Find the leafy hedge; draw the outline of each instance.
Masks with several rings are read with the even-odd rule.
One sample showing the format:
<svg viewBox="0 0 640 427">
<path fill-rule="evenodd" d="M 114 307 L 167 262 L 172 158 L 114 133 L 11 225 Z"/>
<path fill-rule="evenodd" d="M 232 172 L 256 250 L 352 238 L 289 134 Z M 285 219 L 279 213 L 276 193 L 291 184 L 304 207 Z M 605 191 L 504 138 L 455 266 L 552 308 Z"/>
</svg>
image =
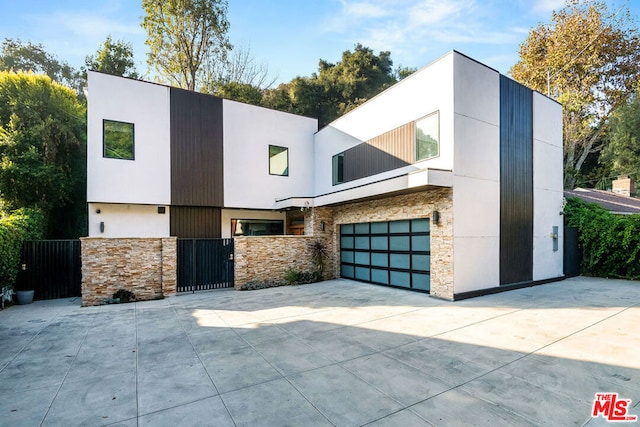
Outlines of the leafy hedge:
<svg viewBox="0 0 640 427">
<path fill-rule="evenodd" d="M 597 204 L 587 203 L 578 198 L 568 198 L 564 211 L 568 226 L 576 227 L 578 229 L 579 239 L 583 252 L 583 258 L 582 267 L 583 273 L 595 276 L 640 280 L 640 214 L 628 215 L 618 215 L 612 214 Z"/>
<path fill-rule="evenodd" d="M 44 234 L 45 222 L 44 217 L 39 210 L 22 208 L 15 211 L 11 214 L 7 216 L 0 217 L 0 285 L 1 287 L 14 285 L 17 277 L 20 260 L 20 254 L 23 242 L 27 240 L 33 240 L 42 239 Z"/>
</svg>

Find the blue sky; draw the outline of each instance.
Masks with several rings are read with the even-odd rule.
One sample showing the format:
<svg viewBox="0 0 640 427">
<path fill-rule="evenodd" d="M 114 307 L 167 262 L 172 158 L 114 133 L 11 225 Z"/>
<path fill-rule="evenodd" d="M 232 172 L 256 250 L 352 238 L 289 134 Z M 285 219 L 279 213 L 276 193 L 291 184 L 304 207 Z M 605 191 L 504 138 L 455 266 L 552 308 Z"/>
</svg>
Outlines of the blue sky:
<svg viewBox="0 0 640 427">
<path fill-rule="evenodd" d="M 423 67 L 453 48 L 504 73 L 517 61 L 519 44 L 525 40 L 528 30 L 540 22 L 549 22 L 552 10 L 562 7 L 564 0 L 229 0 L 230 40 L 235 45 L 248 46 L 256 60 L 267 64 L 271 73 L 280 82 L 287 82 L 297 75 L 307 76 L 316 71 L 319 58 L 334 62 L 339 61 L 342 51 L 350 49 L 359 42 L 375 51 L 389 50 L 395 66 Z M 41 43 L 51 52 L 76 67 L 83 65 L 85 56 L 95 53 L 108 34 L 132 43 L 138 71 L 147 72 L 145 34 L 139 24 L 143 14 L 139 0 L 0 0 L 0 38 L 11 37 Z M 629 0 L 628 4 L 634 16 L 640 18 L 640 0 Z M 609 0 L 610 10 L 615 11 L 627 1 L 623 0 Z"/>
</svg>

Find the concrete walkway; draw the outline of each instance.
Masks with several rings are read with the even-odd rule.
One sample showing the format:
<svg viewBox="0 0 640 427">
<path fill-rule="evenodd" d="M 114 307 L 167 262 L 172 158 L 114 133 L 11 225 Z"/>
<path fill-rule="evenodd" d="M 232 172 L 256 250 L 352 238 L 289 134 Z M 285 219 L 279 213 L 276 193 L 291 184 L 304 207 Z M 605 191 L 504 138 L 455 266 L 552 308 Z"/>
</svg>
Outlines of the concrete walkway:
<svg viewBox="0 0 640 427">
<path fill-rule="evenodd" d="M 621 398 L 632 399 L 631 415 L 640 413 L 640 282 L 577 278 L 561 282 L 453 303 L 431 299 L 426 295 L 343 280 L 249 292 L 226 290 L 178 296 L 159 301 L 81 308 L 77 299 L 44 301 L 0 311 L 0 426 L 102 426 L 227 426 L 323 426 L 436 426 L 605 425 L 603 417 L 591 418 L 592 403 L 596 392 L 617 392 Z"/>
</svg>

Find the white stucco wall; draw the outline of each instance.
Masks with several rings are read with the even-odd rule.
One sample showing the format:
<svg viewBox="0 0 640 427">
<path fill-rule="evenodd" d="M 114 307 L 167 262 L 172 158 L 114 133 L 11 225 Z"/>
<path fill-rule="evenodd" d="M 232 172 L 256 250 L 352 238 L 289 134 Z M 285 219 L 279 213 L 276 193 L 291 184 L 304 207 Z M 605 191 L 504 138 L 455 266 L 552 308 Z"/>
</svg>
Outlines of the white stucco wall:
<svg viewBox="0 0 640 427">
<path fill-rule="evenodd" d="M 455 55 L 454 60 L 454 84 L 455 136 L 453 176 L 454 287 L 454 292 L 459 293 L 499 286 L 500 196 L 500 96 L 499 73 L 462 55 Z"/>
<path fill-rule="evenodd" d="M 453 59 L 458 53 L 451 52 L 368 101 L 361 106 L 334 121 L 318 132 L 315 139 L 314 149 L 315 165 L 315 194 L 320 195 L 351 188 L 425 168 L 451 170 L 453 165 Z M 417 163 L 406 167 L 342 184 L 332 186 L 332 156 L 361 143 L 415 120 L 419 119 L 439 110 L 440 130 L 440 155 L 436 158 Z"/>
<path fill-rule="evenodd" d="M 107 238 L 124 237 L 169 237 L 170 231 L 170 207 L 166 205 L 113 204 L 105 203 L 89 203 L 89 237 L 103 237 Z M 158 214 L 158 206 L 165 206 L 165 214 Z M 100 223 L 104 221 L 104 232 L 100 232 Z"/>
<path fill-rule="evenodd" d="M 170 201 L 170 158 L 169 87 L 89 71 L 88 76 L 87 195 L 89 202 L 152 204 L 168 205 Z M 135 160 L 112 159 L 103 157 L 103 119 L 134 123 L 134 151 Z"/>
<path fill-rule="evenodd" d="M 259 210 L 234 209 L 222 209 L 221 216 L 221 238 L 231 238 L 231 219 L 258 219 L 279 220 L 286 221 L 286 216 L 284 212 Z M 285 224 L 285 231 L 286 229 L 286 222 Z"/>
<path fill-rule="evenodd" d="M 534 118 L 533 122 L 534 218 L 533 280 L 540 280 L 561 277 L 563 273 L 563 216 L 561 216 L 563 197 L 563 149 L 562 126 L 562 109 L 561 105 L 534 91 L 533 101 Z M 558 240 L 558 251 L 553 251 L 553 241 L 550 236 L 553 226 L 558 226 L 559 233 Z"/>
<path fill-rule="evenodd" d="M 317 129 L 317 120 L 223 99 L 224 155 L 224 207 L 237 208 L 274 209 L 276 200 L 288 197 L 307 197 L 313 194 L 313 137 Z M 269 144 L 288 148 L 289 168 L 289 176 L 269 175 Z"/>
</svg>

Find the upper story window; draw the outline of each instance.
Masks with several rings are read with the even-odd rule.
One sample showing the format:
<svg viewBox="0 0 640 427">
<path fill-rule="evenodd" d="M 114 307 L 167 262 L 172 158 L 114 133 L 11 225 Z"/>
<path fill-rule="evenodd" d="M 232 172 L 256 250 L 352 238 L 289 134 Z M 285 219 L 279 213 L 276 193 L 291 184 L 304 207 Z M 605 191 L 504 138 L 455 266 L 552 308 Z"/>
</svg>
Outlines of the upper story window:
<svg viewBox="0 0 640 427">
<path fill-rule="evenodd" d="M 332 181 L 333 185 L 336 185 L 344 183 L 344 152 L 334 155 L 332 158 Z"/>
<path fill-rule="evenodd" d="M 269 172 L 271 175 L 288 176 L 288 148 L 271 145 L 269 145 Z"/>
<path fill-rule="evenodd" d="M 439 113 L 437 112 L 416 121 L 416 161 L 424 160 L 436 157 L 439 155 Z"/>
<path fill-rule="evenodd" d="M 104 119 L 103 122 L 103 157 L 107 158 L 118 159 L 134 160 L 134 124 Z"/>
</svg>

